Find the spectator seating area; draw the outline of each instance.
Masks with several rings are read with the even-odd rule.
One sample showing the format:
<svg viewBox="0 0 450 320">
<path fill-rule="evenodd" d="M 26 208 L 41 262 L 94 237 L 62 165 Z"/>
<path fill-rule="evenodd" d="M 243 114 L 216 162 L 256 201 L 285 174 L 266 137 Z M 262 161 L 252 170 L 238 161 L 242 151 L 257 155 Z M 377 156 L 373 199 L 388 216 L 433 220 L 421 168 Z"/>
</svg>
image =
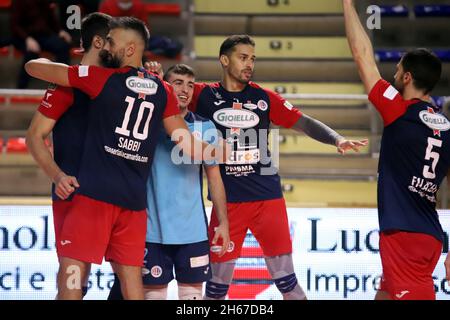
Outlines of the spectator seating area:
<svg viewBox="0 0 450 320">
<path fill-rule="evenodd" d="M 218 53 L 221 42 L 230 34 L 250 34 L 255 38 L 257 55 L 254 82 L 283 94 L 348 94 L 362 96 L 364 90 L 353 62 L 346 40 L 340 0 L 290 1 L 247 0 L 243 1 L 179 0 L 156 3 L 148 1 L 146 6 L 154 32 L 174 37 L 183 42 L 185 49 L 182 56 L 174 60 L 160 60 L 165 68 L 177 62 L 190 63 L 196 70 L 198 81 L 219 81 L 221 74 Z M 289 100 L 305 113 L 325 123 L 350 138 L 369 138 L 369 146 L 358 154 L 338 155 L 334 147 L 321 144 L 291 130 L 281 129 L 278 136 L 280 155 L 280 171 L 288 204 L 300 206 L 376 206 L 376 181 L 379 144 L 382 128 L 379 116 L 366 100 L 308 99 L 295 97 Z M 448 110 L 449 102 L 441 96 L 450 96 L 450 26 L 448 22 L 450 7 L 442 0 L 416 2 L 411 0 L 395 1 L 357 1 L 362 18 L 368 17 L 365 9 L 370 5 L 380 5 L 382 30 L 371 30 L 370 35 L 373 40 L 381 73 L 386 79 L 391 80 L 395 71 L 395 66 L 404 51 L 417 46 L 432 48 L 444 62 L 443 77 L 434 93 L 444 110 Z M 40 99 L 36 97 L 4 96 L 0 95 L 0 143 L 2 147 L 0 162 L 0 195 L 10 196 L 25 195 L 49 195 L 49 180 L 36 166 L 26 149 L 23 138 L 32 115 Z M 0 48 L 0 67 L 8 76 L 0 77 L 0 87 L 13 88 L 14 78 L 20 64 L 20 55 L 9 47 Z M 5 25 L 4 20 L 11 1 L 0 0 L 0 26 Z M 44 88 L 45 84 L 35 81 L 32 88 Z M 72 58 L 75 63 L 79 58 L 73 53 Z M 5 181 L 17 181 L 15 186 Z M 161 58 L 149 55 L 152 60 Z"/>
</svg>

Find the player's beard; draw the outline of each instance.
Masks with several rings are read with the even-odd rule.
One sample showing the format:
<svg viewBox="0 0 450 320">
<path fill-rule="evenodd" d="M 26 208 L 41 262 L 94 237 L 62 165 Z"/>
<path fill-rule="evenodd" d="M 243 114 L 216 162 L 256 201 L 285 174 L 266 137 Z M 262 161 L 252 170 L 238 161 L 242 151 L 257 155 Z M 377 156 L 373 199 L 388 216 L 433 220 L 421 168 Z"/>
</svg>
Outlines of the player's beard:
<svg viewBox="0 0 450 320">
<path fill-rule="evenodd" d="M 244 84 L 248 84 L 251 79 L 252 75 L 252 71 L 248 70 L 242 70 L 237 76 L 233 76 L 239 83 Z M 244 75 L 244 72 L 247 72 L 245 71 L 250 72 L 250 76 L 248 77 Z"/>
<path fill-rule="evenodd" d="M 402 81 L 400 80 L 395 80 L 394 85 L 395 88 L 399 91 L 401 95 L 403 95 L 404 89 L 404 85 Z"/>
<path fill-rule="evenodd" d="M 112 54 L 108 51 L 104 49 L 100 51 L 99 55 L 101 62 L 101 63 L 104 67 L 111 68 L 120 68 L 122 65 L 123 61 L 123 57 L 124 56 L 120 57 L 116 54 Z"/>
</svg>

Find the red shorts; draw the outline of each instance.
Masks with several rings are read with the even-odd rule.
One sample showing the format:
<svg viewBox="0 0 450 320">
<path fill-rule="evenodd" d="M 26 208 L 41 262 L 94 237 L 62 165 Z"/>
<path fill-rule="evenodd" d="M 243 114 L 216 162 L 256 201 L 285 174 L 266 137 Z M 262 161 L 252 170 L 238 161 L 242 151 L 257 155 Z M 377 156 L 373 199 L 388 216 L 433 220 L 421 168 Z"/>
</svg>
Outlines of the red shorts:
<svg viewBox="0 0 450 320">
<path fill-rule="evenodd" d="M 242 246 L 248 229 L 252 232 L 259 244 L 265 256 L 275 256 L 292 253 L 292 243 L 289 230 L 287 212 L 284 197 L 277 199 L 251 202 L 227 203 L 230 237 L 231 241 L 229 251 L 220 257 L 216 254 L 211 254 L 211 261 L 215 263 L 227 261 L 239 258 Z M 214 228 L 218 226 L 218 220 L 213 207 L 208 233 L 209 231 L 210 246 L 214 235 Z"/>
<path fill-rule="evenodd" d="M 57 250 L 60 257 L 66 257 L 90 263 L 101 264 L 103 259 L 124 265 L 141 266 L 144 256 L 147 221 L 147 217 L 146 210 L 138 211 L 127 210 L 117 206 L 90 198 L 82 195 L 75 195 L 72 200 L 72 204 L 67 211 L 57 244 Z"/>
<path fill-rule="evenodd" d="M 63 224 L 68 211 L 72 205 L 72 201 L 55 200 L 52 202 L 53 214 L 53 219 L 55 238 L 55 243 L 59 243 L 61 240 L 60 236 Z M 57 254 L 59 257 L 58 245 L 57 248 Z"/>
<path fill-rule="evenodd" d="M 380 291 L 387 291 L 393 300 L 436 300 L 432 274 L 441 255 L 442 251 L 442 243 L 432 236 L 427 234 L 401 231 L 380 232 L 380 252 L 383 270 L 383 275 L 380 287 Z"/>
</svg>

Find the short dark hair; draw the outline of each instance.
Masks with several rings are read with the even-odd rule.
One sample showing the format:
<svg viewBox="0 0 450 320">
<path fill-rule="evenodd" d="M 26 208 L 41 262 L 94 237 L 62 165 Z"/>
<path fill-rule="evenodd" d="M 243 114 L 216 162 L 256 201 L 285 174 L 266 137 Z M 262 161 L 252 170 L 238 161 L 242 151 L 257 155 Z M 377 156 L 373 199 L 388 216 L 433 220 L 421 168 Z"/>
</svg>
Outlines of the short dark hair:
<svg viewBox="0 0 450 320">
<path fill-rule="evenodd" d="M 81 35 L 82 45 L 85 51 L 89 51 L 92 45 L 93 38 L 97 35 L 106 40 L 107 35 L 109 31 L 109 23 L 113 17 L 103 13 L 95 12 L 90 14 L 89 14 L 83 18 L 81 25 Z"/>
<path fill-rule="evenodd" d="M 423 90 L 426 95 L 431 92 L 439 81 L 441 76 L 442 68 L 442 64 L 439 58 L 434 53 L 427 49 L 423 48 L 419 48 L 408 52 L 402 57 L 401 62 L 404 72 L 410 72 L 412 76 L 414 85 L 418 90 Z"/>
<path fill-rule="evenodd" d="M 246 35 L 232 35 L 225 40 L 220 47 L 219 56 L 219 57 L 223 55 L 227 55 L 234 50 L 235 46 L 239 45 L 240 44 L 250 45 L 254 47 L 255 47 L 255 43 L 253 39 L 250 36 Z"/>
<path fill-rule="evenodd" d="M 145 46 L 145 48 L 147 48 L 149 39 L 150 37 L 150 33 L 147 27 L 143 21 L 134 17 L 117 17 L 112 19 L 109 25 L 110 29 L 122 28 L 123 29 L 130 29 L 134 31 L 138 34 L 139 34 L 143 41 Z"/>
<path fill-rule="evenodd" d="M 195 77 L 195 74 L 193 68 L 185 64 L 176 64 L 172 66 L 171 66 L 164 75 L 163 79 L 167 82 L 171 74 L 186 75 L 193 77 Z"/>
</svg>

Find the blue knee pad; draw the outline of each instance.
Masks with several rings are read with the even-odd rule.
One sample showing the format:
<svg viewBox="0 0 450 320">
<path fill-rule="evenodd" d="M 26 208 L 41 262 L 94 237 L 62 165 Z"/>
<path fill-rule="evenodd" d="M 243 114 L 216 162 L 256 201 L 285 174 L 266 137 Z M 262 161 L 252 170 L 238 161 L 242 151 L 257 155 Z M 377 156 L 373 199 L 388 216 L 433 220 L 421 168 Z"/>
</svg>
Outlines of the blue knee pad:
<svg viewBox="0 0 450 320">
<path fill-rule="evenodd" d="M 205 294 L 208 298 L 218 299 L 225 296 L 227 293 L 230 285 L 214 283 L 216 282 L 207 281 L 206 285 Z"/>
<path fill-rule="evenodd" d="M 280 292 L 284 294 L 289 292 L 293 290 L 296 286 L 298 282 L 295 273 L 293 273 L 289 275 L 278 279 L 274 279 L 275 284 Z"/>
</svg>

